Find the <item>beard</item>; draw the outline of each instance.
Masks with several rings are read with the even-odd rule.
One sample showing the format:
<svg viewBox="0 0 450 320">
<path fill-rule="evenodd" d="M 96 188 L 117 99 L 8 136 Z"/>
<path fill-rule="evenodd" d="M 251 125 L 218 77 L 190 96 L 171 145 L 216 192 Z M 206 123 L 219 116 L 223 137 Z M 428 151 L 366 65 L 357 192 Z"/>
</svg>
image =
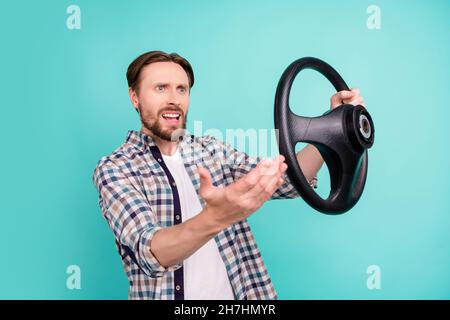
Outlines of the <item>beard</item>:
<svg viewBox="0 0 450 320">
<path fill-rule="evenodd" d="M 180 134 L 182 130 L 183 133 L 186 128 L 187 114 L 188 113 L 184 114 L 181 108 L 177 107 L 173 107 L 167 108 L 160 110 L 156 116 L 144 112 L 140 104 L 139 103 L 138 110 L 142 125 L 154 135 L 159 138 L 163 140 L 172 142 L 179 140 Z M 163 125 L 162 120 L 161 114 L 168 111 L 176 111 L 180 113 L 180 124 L 176 125 L 166 125 L 164 129 Z"/>
</svg>

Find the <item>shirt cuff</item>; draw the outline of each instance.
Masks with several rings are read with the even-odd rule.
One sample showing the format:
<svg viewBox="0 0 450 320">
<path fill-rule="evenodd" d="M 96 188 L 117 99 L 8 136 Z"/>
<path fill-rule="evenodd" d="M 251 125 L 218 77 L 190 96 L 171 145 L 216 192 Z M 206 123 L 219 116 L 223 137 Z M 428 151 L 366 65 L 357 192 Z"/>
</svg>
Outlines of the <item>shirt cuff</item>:
<svg viewBox="0 0 450 320">
<path fill-rule="evenodd" d="M 140 240 L 139 253 L 140 263 L 147 275 L 153 278 L 162 277 L 165 273 L 174 271 L 182 267 L 183 263 L 176 264 L 171 266 L 167 267 L 162 266 L 153 254 L 150 249 L 150 245 L 153 237 L 155 233 L 159 230 L 164 228 L 158 226 L 153 226 L 145 230 L 141 235 Z"/>
</svg>

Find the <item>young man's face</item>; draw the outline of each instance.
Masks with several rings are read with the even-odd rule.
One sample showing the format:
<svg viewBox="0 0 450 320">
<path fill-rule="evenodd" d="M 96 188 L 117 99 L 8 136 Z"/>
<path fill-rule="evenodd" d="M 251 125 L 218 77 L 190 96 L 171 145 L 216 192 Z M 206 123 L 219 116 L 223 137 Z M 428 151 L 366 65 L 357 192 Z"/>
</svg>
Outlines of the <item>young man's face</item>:
<svg viewBox="0 0 450 320">
<path fill-rule="evenodd" d="M 138 109 L 143 127 L 142 130 L 147 134 L 151 133 L 160 138 L 167 141 L 172 141 L 171 137 L 175 130 L 186 128 L 187 111 L 189 104 L 189 80 L 187 74 L 181 66 L 172 62 L 156 62 L 146 66 L 141 70 L 138 96 L 131 88 L 129 91 L 130 97 L 134 107 Z"/>
</svg>

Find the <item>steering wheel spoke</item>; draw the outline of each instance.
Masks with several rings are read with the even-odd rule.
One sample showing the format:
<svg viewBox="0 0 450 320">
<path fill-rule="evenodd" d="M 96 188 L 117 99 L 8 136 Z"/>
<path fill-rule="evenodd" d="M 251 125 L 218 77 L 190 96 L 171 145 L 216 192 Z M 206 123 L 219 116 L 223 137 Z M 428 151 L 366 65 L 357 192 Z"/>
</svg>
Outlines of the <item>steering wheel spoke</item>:
<svg viewBox="0 0 450 320">
<path fill-rule="evenodd" d="M 290 128 L 290 132 L 292 141 L 328 145 L 337 140 L 335 139 L 340 135 L 339 126 L 333 125 L 336 121 L 339 122 L 340 115 L 336 113 L 336 109 L 318 117 L 303 117 L 290 112 L 288 116 L 289 117 L 288 121 Z"/>
</svg>

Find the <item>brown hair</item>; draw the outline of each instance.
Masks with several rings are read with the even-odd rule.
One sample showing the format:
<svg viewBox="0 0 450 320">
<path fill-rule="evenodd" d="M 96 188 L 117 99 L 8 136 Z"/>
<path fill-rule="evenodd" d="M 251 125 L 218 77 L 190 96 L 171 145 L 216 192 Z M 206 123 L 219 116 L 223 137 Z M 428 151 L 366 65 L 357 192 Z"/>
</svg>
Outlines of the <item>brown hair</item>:
<svg viewBox="0 0 450 320">
<path fill-rule="evenodd" d="M 173 62 L 178 64 L 184 69 L 187 74 L 189 81 L 189 88 L 192 88 L 194 83 L 194 75 L 193 70 L 190 64 L 187 60 L 176 53 L 168 53 L 161 51 L 151 51 L 141 55 L 134 60 L 128 67 L 126 75 L 129 87 L 138 93 L 139 87 L 139 82 L 141 70 L 147 65 L 157 62 Z"/>
</svg>

